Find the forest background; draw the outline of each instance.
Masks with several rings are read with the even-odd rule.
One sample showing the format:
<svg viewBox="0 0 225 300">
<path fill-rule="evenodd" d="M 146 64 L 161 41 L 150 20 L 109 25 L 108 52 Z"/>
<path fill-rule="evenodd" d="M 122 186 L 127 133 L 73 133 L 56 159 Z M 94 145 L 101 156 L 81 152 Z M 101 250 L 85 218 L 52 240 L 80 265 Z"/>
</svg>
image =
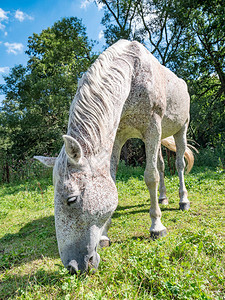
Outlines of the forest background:
<svg viewBox="0 0 225 300">
<path fill-rule="evenodd" d="M 122 38 L 130 40 L 137 40 L 145 45 L 161 63 L 170 69 L 187 82 L 191 99 L 191 117 L 188 135 L 189 141 L 197 147 L 201 154 L 197 156 L 197 164 L 202 164 L 214 167 L 224 167 L 225 161 L 225 58 L 225 8 L 221 0 L 192 1 L 158 0 L 120 0 L 102 1 L 98 0 L 96 4 L 103 4 L 104 14 L 102 22 L 106 44 L 105 48 Z M 5 95 L 0 108 L 0 183 L 9 182 L 20 176 L 28 176 L 23 172 L 25 164 L 30 164 L 34 155 L 57 155 L 62 145 L 62 136 L 67 130 L 68 117 L 70 104 L 76 92 L 78 82 L 82 75 L 94 61 L 99 54 L 92 51 L 96 41 L 91 41 L 87 35 L 85 26 L 79 18 L 73 17 L 60 19 L 39 34 L 35 33 L 28 38 L 27 52 L 28 60 L 27 65 L 17 65 L 12 68 L 8 75 L 4 77 L 5 83 L 0 85 L 0 92 Z M 128 164 L 140 164 L 144 162 L 144 155 L 143 144 L 139 141 L 134 140 L 126 145 L 122 154 Z M 166 153 L 171 173 L 174 168 L 171 162 L 171 153 Z"/>
</svg>

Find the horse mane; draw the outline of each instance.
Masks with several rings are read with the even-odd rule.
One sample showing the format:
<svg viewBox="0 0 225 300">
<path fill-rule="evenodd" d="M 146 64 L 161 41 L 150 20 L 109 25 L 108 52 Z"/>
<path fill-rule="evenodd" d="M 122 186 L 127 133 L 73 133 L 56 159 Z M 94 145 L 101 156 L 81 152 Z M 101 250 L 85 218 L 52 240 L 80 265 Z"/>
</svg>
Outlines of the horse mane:
<svg viewBox="0 0 225 300">
<path fill-rule="evenodd" d="M 113 132 L 114 120 L 113 116 L 116 108 L 114 105 L 122 93 L 123 84 L 127 74 L 127 69 L 120 66 L 117 60 L 123 60 L 129 65 L 128 61 L 124 57 L 126 50 L 127 41 L 119 41 L 119 42 L 110 47 L 100 55 L 79 81 L 77 92 L 71 105 L 68 126 L 68 132 L 71 136 L 75 137 L 87 153 L 97 153 L 100 147 L 104 141 L 106 136 Z M 122 43 L 122 46 L 118 43 Z"/>
</svg>

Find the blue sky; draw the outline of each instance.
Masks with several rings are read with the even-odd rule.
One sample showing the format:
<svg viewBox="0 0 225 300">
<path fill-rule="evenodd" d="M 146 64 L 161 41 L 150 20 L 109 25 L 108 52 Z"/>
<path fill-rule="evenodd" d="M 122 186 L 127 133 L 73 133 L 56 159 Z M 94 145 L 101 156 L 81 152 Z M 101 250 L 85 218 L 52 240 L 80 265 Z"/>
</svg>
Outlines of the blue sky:
<svg viewBox="0 0 225 300">
<path fill-rule="evenodd" d="M 27 46 L 28 37 L 35 33 L 39 33 L 44 29 L 53 25 L 55 21 L 59 20 L 64 17 L 75 16 L 81 19 L 86 28 L 89 39 L 97 40 L 99 43 L 95 47 L 95 51 L 101 51 L 104 44 L 103 31 L 102 33 L 103 28 L 101 24 L 101 19 L 103 15 L 103 11 L 102 7 L 97 7 L 93 0 L 19 0 L 15 1 L 11 0 L 0 0 L 0 84 L 4 82 L 2 75 L 7 75 L 10 69 L 16 65 L 21 64 L 26 65 L 27 60 L 27 56 L 25 53 Z M 4 96 L 0 96 L 0 100 L 2 100 Z"/>
</svg>

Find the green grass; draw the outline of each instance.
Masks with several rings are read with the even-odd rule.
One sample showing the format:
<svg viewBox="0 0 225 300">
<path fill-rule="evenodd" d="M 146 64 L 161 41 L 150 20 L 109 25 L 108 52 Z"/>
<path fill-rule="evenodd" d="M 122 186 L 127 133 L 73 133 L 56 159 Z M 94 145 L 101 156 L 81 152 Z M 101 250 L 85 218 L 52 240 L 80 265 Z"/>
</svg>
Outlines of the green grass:
<svg viewBox="0 0 225 300">
<path fill-rule="evenodd" d="M 63 268 L 58 252 L 54 226 L 53 190 L 50 177 L 32 179 L 26 182 L 8 185 L 0 187 L 0 299 L 183 299 L 225 299 L 225 273 L 224 269 L 225 255 L 224 239 L 225 235 L 224 217 L 225 213 L 225 174 L 220 170 L 212 170 L 204 168 L 195 168 L 193 172 L 185 177 L 191 203 L 191 210 L 187 212 L 178 211 L 178 188 L 179 184 L 177 176 L 170 176 L 166 177 L 167 194 L 169 198 L 170 204 L 162 209 L 162 221 L 168 230 L 168 235 L 164 238 L 154 241 L 149 238 L 150 219 L 149 214 L 150 201 L 148 192 L 143 180 L 143 169 L 127 167 L 121 164 L 118 173 L 117 185 L 119 193 L 119 205 L 113 217 L 112 226 L 109 233 L 113 244 L 109 248 L 99 249 L 101 260 L 98 271 L 93 275 L 72 276 Z"/>
</svg>

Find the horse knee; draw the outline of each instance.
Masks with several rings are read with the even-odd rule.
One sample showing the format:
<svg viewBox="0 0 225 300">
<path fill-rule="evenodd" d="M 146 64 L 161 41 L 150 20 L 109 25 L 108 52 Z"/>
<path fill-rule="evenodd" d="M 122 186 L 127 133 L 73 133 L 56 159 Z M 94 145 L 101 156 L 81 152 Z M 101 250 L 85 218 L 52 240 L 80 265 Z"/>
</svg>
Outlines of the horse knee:
<svg viewBox="0 0 225 300">
<path fill-rule="evenodd" d="M 152 169 L 148 170 L 145 170 L 144 174 L 144 178 L 145 182 L 148 187 L 154 186 L 159 183 L 159 174 L 157 169 Z"/>
</svg>

